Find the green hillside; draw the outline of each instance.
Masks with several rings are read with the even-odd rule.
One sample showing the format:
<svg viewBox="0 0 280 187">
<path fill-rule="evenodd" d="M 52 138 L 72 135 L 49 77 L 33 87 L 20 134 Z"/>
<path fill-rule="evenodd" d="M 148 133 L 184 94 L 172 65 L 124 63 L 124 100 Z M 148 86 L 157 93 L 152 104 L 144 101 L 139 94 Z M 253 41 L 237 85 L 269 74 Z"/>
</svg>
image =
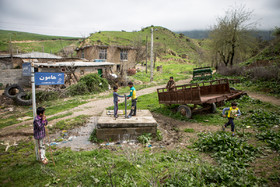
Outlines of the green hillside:
<svg viewBox="0 0 280 187">
<path fill-rule="evenodd" d="M 180 55 L 187 54 L 191 59 L 196 56 L 200 48 L 196 41 L 191 39 L 187 37 L 182 34 L 177 34 L 165 28 L 156 26 L 158 27 L 154 27 L 154 48 L 156 53 L 165 54 L 172 54 Z M 151 34 L 151 27 L 147 27 L 139 31 L 130 32 L 122 31 L 102 31 L 91 34 L 89 38 L 80 45 L 94 44 L 105 45 L 114 45 L 129 46 L 137 44 L 141 44 L 142 46 L 146 46 L 146 36 L 148 36 L 148 41 L 150 46 Z"/>
<path fill-rule="evenodd" d="M 251 64 L 255 62 L 266 62 L 270 61 L 271 62 L 275 62 L 280 63 L 280 37 L 278 37 L 271 41 L 270 44 L 259 53 L 255 56 L 249 59 L 249 60 L 241 64 L 247 65 Z"/>
<path fill-rule="evenodd" d="M 65 40 L 75 40 L 80 38 L 74 37 L 56 36 L 43 35 L 39 34 L 24 32 L 13 31 L 5 30 L 0 30 L 0 40 L 3 41 L 9 41 L 11 36 L 11 39 L 12 41 L 17 40 L 15 41 L 30 40 L 56 40 L 60 39 Z"/>
<path fill-rule="evenodd" d="M 55 36 L 43 35 L 31 33 L 14 31 L 2 30 L 0 30 L 0 51 L 8 51 L 9 49 L 9 42 L 11 38 L 13 50 L 15 51 L 17 50 L 21 52 L 42 51 L 48 52 L 57 53 L 62 49 L 67 46 L 71 45 L 77 45 L 77 40 L 78 42 L 79 38 L 75 37 Z M 16 41 L 25 41 L 27 42 L 17 43 L 12 43 Z"/>
</svg>

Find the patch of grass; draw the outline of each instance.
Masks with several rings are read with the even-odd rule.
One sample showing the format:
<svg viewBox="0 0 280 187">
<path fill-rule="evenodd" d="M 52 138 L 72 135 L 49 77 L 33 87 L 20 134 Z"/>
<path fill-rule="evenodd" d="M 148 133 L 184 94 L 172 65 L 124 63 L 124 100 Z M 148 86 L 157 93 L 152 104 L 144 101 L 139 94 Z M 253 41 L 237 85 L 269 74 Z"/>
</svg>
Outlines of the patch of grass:
<svg viewBox="0 0 280 187">
<path fill-rule="evenodd" d="M 163 65 L 162 66 L 163 68 L 163 72 L 157 72 L 155 69 L 153 79 L 158 84 L 166 84 L 169 80 L 170 77 L 173 76 L 175 81 L 187 79 L 191 76 L 192 69 L 196 66 L 192 64 L 181 63 L 174 61 L 170 61 L 166 62 L 157 62 L 157 66 Z M 150 81 L 150 74 L 148 71 L 147 75 L 145 71 L 141 71 L 143 72 L 137 72 L 135 75 L 131 76 L 132 79 L 139 80 L 145 83 L 149 83 Z"/>
<path fill-rule="evenodd" d="M 217 133 L 203 133 L 199 134 L 199 139 L 195 142 L 194 147 L 198 150 L 204 152 L 208 152 L 213 153 L 213 157 L 215 157 L 218 163 L 223 164 L 231 165 L 236 167 L 240 167 L 249 166 L 249 164 L 248 163 L 254 160 L 256 156 L 260 151 L 256 148 L 251 145 L 250 145 L 244 140 L 240 138 L 233 137 L 229 134 L 231 133 L 219 132 L 215 132 Z"/>
<path fill-rule="evenodd" d="M 103 142 L 103 140 L 99 140 L 97 137 L 96 133 L 96 129 L 94 129 L 90 136 L 89 141 L 93 142 L 94 143 L 99 143 Z"/>
<path fill-rule="evenodd" d="M 11 116 L 7 118 L 2 118 L 0 121 L 0 129 L 8 126 L 22 122 L 22 121 L 16 119 L 19 117 L 12 115 L 14 116 Z"/>
<path fill-rule="evenodd" d="M 10 147 L 8 151 L 4 152 L 6 146 L 0 145 L 1 154 L 0 181 L 3 186 L 32 186 L 36 185 L 43 186 L 73 186 L 92 186 L 147 186 L 159 184 L 165 186 L 248 186 L 264 185 L 263 181 L 254 176 L 253 173 L 240 169 L 234 169 L 230 167 L 225 167 L 213 166 L 203 162 L 195 152 L 182 149 L 154 151 L 148 148 L 141 151 L 136 151 L 133 149 L 125 149 L 117 148 L 116 152 L 104 149 L 97 149 L 89 151 L 84 151 L 76 152 L 69 149 L 58 149 L 54 150 L 53 155 L 55 162 L 55 167 L 51 162 L 47 165 L 43 165 L 35 160 L 34 144 L 30 141 L 17 143 L 20 145 Z M 46 157 L 51 158 L 50 152 L 48 149 Z"/>
<path fill-rule="evenodd" d="M 194 133 L 195 131 L 195 130 L 191 128 L 188 128 L 184 129 L 184 132 L 190 133 Z"/>
<path fill-rule="evenodd" d="M 50 131 L 52 132 L 57 129 L 62 130 L 67 130 L 72 129 L 76 127 L 84 125 L 87 121 L 87 119 L 90 117 L 87 115 L 80 115 L 78 116 L 73 118 L 65 119 L 67 120 L 62 120 L 58 122 L 54 125 L 51 127 L 49 127 Z"/>
<path fill-rule="evenodd" d="M 49 122 L 53 120 L 61 118 L 72 115 L 73 113 L 74 112 L 69 112 L 67 113 L 58 115 L 48 118 L 48 120 Z"/>
<path fill-rule="evenodd" d="M 267 131 L 261 132 L 256 135 L 256 137 L 260 140 L 264 141 L 272 148 L 279 152 L 280 152 L 280 131 L 275 131 L 269 130 Z"/>
</svg>

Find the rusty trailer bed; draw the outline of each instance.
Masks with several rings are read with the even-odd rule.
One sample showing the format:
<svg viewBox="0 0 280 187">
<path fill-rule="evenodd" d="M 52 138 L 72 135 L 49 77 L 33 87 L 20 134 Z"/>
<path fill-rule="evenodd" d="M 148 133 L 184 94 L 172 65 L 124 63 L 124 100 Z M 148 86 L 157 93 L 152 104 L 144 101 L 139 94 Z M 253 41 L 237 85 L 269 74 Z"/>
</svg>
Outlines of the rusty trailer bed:
<svg viewBox="0 0 280 187">
<path fill-rule="evenodd" d="M 200 105 L 205 104 L 209 104 L 216 103 L 228 100 L 233 99 L 241 95 L 245 94 L 245 92 L 236 90 L 231 90 L 229 86 L 229 81 L 226 79 L 219 79 L 221 80 L 216 80 L 212 81 L 190 84 L 176 86 L 174 91 L 169 91 L 168 92 L 166 88 L 161 88 L 157 89 L 159 102 L 161 104 L 178 104 L 182 105 L 191 104 L 196 104 Z"/>
</svg>

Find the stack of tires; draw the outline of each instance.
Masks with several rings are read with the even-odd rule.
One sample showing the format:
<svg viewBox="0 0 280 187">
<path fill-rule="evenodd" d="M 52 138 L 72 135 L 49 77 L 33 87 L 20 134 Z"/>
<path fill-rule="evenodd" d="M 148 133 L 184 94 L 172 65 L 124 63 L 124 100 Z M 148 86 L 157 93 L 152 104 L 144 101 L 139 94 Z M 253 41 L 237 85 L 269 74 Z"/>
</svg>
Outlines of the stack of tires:
<svg viewBox="0 0 280 187">
<path fill-rule="evenodd" d="M 24 106 L 32 105 L 32 99 L 26 99 L 27 94 L 24 91 L 18 84 L 13 84 L 11 85 L 6 87 L 4 94 L 8 97 L 14 100 L 15 103 L 19 105 Z"/>
</svg>

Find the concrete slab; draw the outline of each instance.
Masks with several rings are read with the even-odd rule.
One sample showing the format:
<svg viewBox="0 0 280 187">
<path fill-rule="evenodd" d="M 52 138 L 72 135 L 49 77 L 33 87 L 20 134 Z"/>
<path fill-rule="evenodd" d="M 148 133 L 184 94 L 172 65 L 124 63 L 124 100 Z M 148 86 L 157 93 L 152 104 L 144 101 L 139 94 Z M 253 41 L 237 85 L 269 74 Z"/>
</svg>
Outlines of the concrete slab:
<svg viewBox="0 0 280 187">
<path fill-rule="evenodd" d="M 113 114 L 111 115 L 107 115 L 112 113 L 110 111 L 109 113 L 106 109 L 102 114 L 97 123 L 97 128 L 120 128 L 139 127 L 155 127 L 157 126 L 157 122 L 156 121 L 153 117 L 149 110 L 141 110 L 137 111 L 137 115 L 130 118 L 125 118 L 125 116 L 119 114 L 124 114 L 123 110 L 118 112 L 119 116 L 119 117 L 115 119 L 113 116 Z"/>
<path fill-rule="evenodd" d="M 96 133 L 97 139 L 99 139 L 107 141 L 115 141 L 128 140 L 137 139 L 137 137 L 145 133 L 150 133 L 154 135 L 156 134 L 157 127 L 157 123 L 156 121 L 149 110 L 137 110 L 137 114 L 136 116 L 132 116 L 132 118 L 126 119 L 124 115 L 124 111 L 120 111 L 118 112 L 119 116 L 116 120 L 113 116 L 113 115 L 112 111 L 109 111 L 105 110 L 102 114 L 100 118 L 98 119 Z"/>
</svg>

